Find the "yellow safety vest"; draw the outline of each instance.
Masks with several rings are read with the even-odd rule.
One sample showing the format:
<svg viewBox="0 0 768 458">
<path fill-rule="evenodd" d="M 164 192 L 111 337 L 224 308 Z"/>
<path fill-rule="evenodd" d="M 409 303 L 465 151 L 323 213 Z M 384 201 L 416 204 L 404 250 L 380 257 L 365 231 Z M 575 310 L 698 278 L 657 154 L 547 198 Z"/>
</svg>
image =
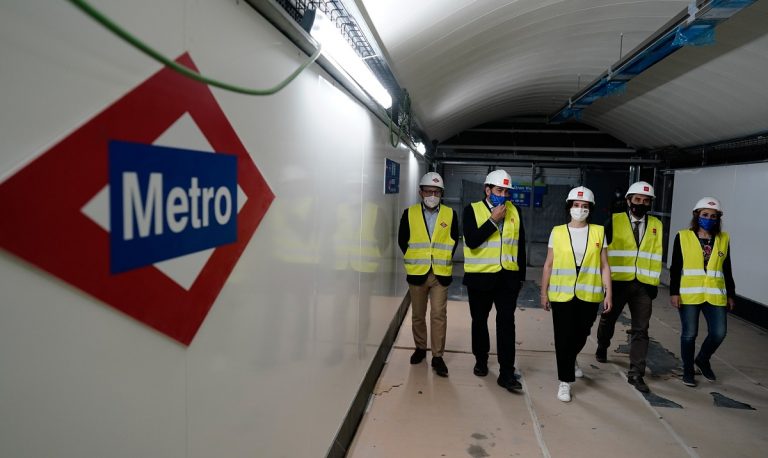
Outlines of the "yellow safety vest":
<svg viewBox="0 0 768 458">
<path fill-rule="evenodd" d="M 314 219 L 314 212 L 317 208 L 312 198 L 302 198 L 296 202 L 278 198 L 273 205 L 274 209 L 269 209 L 273 216 L 273 227 L 275 231 L 274 241 L 272 248 L 276 258 L 285 263 L 291 264 L 318 265 L 321 259 L 318 236 L 303 229 Z"/>
<path fill-rule="evenodd" d="M 451 236 L 451 227 L 453 220 L 453 210 L 445 205 L 440 205 L 431 240 L 430 240 L 421 204 L 416 204 L 408 208 L 408 217 L 410 236 L 404 258 L 405 270 L 408 275 L 423 275 L 428 273 L 431 268 L 436 276 L 452 276 L 452 254 L 456 242 Z"/>
<path fill-rule="evenodd" d="M 648 215 L 644 234 L 639 247 L 635 241 L 628 213 L 614 213 L 612 217 L 613 235 L 612 240 L 608 247 L 608 258 L 611 269 L 611 276 L 613 280 L 622 281 L 630 281 L 635 279 L 648 285 L 659 286 L 662 268 L 662 256 L 663 252 L 662 241 L 662 223 L 655 217 Z"/>
<path fill-rule="evenodd" d="M 375 226 L 377 221 L 378 206 L 367 201 L 362 208 L 362 222 L 358 213 L 353 211 L 348 205 L 342 205 L 337 210 L 337 230 L 334 237 L 335 249 L 335 270 L 347 270 L 349 266 L 356 272 L 372 273 L 378 271 L 381 258 L 381 255 L 376 238 Z"/>
<path fill-rule="evenodd" d="M 700 242 L 692 230 L 686 229 L 678 232 L 683 258 L 683 269 L 680 286 L 681 303 L 691 305 L 700 304 L 706 302 L 718 306 L 727 306 L 727 298 L 723 266 L 729 247 L 729 233 L 721 232 L 716 236 L 709 261 L 704 271 L 704 258 Z"/>
<path fill-rule="evenodd" d="M 464 266 L 465 272 L 474 273 L 492 273 L 500 271 L 502 267 L 507 270 L 519 271 L 519 267 L 517 263 L 518 257 L 518 244 L 520 228 L 520 217 L 514 205 L 507 201 L 505 217 L 501 234 L 497 230 L 483 243 L 476 248 L 471 249 L 465 245 L 464 250 L 465 262 Z M 478 228 L 490 219 L 491 213 L 484 201 L 471 203 Z"/>
<path fill-rule="evenodd" d="M 575 257 L 567 224 L 553 227 L 553 266 L 548 289 L 548 297 L 551 302 L 569 302 L 574 296 L 586 302 L 601 302 L 604 297 L 603 285 L 600 268 L 601 264 L 601 252 L 604 240 L 604 226 L 590 224 L 588 229 L 587 248 L 577 277 Z"/>
</svg>

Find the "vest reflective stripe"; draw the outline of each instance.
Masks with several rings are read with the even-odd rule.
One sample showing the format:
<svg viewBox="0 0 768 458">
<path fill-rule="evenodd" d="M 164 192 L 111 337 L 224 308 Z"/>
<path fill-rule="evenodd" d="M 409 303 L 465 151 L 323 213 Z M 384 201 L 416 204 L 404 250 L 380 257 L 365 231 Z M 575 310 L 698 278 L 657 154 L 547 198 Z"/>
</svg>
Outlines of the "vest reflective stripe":
<svg viewBox="0 0 768 458">
<path fill-rule="evenodd" d="M 637 250 L 613 250 L 609 249 L 608 252 L 608 256 L 611 257 L 633 257 L 637 254 Z"/>
<path fill-rule="evenodd" d="M 600 275 L 600 269 L 598 268 L 587 267 L 583 267 L 579 270 L 587 274 L 591 274 Z"/>
<path fill-rule="evenodd" d="M 660 220 L 648 214 L 644 234 L 639 247 L 635 241 L 628 213 L 613 213 L 612 218 L 613 234 L 611 243 L 608 247 L 608 256 L 612 279 L 619 281 L 630 281 L 636 279 L 643 283 L 655 286 L 659 286 L 662 267 L 662 259 L 663 253 L 662 240 L 663 228 Z"/>
<path fill-rule="evenodd" d="M 628 272 L 633 273 L 637 270 L 636 269 L 635 267 L 615 266 L 611 266 L 611 272 Z"/>
<path fill-rule="evenodd" d="M 581 284 L 577 283 L 575 286 L 575 290 L 578 291 L 583 291 L 587 292 L 591 294 L 594 294 L 602 296 L 603 289 L 602 286 L 586 285 Z"/>
<path fill-rule="evenodd" d="M 408 208 L 408 220 L 410 236 L 404 258 L 405 271 L 409 275 L 423 275 L 428 273 L 431 267 L 435 275 L 444 276 L 452 276 L 452 252 L 456 242 L 451 237 L 450 233 L 453 215 L 452 209 L 444 205 L 440 205 L 431 240 L 430 240 L 421 204 L 416 204 Z"/>
<path fill-rule="evenodd" d="M 729 248 L 729 233 L 722 232 L 716 236 L 709 261 L 705 271 L 703 253 L 698 239 L 692 230 L 687 229 L 678 232 L 683 256 L 683 268 L 680 286 L 681 303 L 689 305 L 700 304 L 706 302 L 718 306 L 725 306 L 727 302 L 727 295 L 723 270 L 723 264 Z"/>
<path fill-rule="evenodd" d="M 404 262 L 407 265 L 431 265 L 431 260 L 427 259 L 405 259 Z"/>
<path fill-rule="evenodd" d="M 712 295 L 727 294 L 725 289 L 710 288 L 696 287 L 692 288 L 680 288 L 681 295 L 684 294 L 714 294 Z"/>
<path fill-rule="evenodd" d="M 521 221 L 516 208 L 509 202 L 505 202 L 506 212 L 501 235 L 497 229 L 484 243 L 472 250 L 464 244 L 465 272 L 474 273 L 490 273 L 497 272 L 503 269 L 516 271 L 520 269 L 517 263 L 518 255 L 518 245 L 520 226 Z M 471 204 L 474 214 L 476 223 L 478 228 L 487 222 L 491 216 L 491 212 L 482 200 Z"/>
<path fill-rule="evenodd" d="M 656 279 L 660 279 L 661 273 L 662 272 L 656 272 L 638 268 L 637 271 L 638 275 L 642 275 L 645 277 L 653 278 Z"/>
<path fill-rule="evenodd" d="M 312 198 L 301 198 L 296 202 L 277 199 L 270 210 L 274 220 L 274 227 L 277 228 L 272 246 L 276 258 L 285 263 L 292 264 L 315 265 L 319 264 L 321 259 L 320 250 L 320 242 L 316 236 L 303 229 L 313 218 L 315 209 Z"/>
<path fill-rule="evenodd" d="M 334 237 L 335 270 L 353 270 L 359 272 L 372 273 L 378 271 L 381 260 L 381 255 L 376 237 L 376 230 L 378 206 L 369 202 L 364 204 L 361 210 L 362 215 L 354 208 L 348 205 L 340 205 L 337 210 L 337 231 Z"/>
<path fill-rule="evenodd" d="M 603 298 L 603 285 L 600 267 L 600 258 L 604 237 L 604 230 L 602 226 L 590 224 L 587 242 L 587 248 L 581 268 L 577 271 L 570 233 L 566 225 L 557 226 L 552 229 L 553 249 L 553 267 L 548 288 L 548 299 L 553 302 L 567 302 L 576 297 L 587 302 L 600 302 Z"/>
<path fill-rule="evenodd" d="M 481 265 L 497 263 L 500 262 L 498 258 L 492 257 L 494 258 L 468 258 L 470 259 L 465 258 L 465 265 Z M 471 269 L 470 272 L 472 271 Z"/>
<path fill-rule="evenodd" d="M 661 262 L 662 260 L 662 255 L 640 251 L 639 253 L 638 251 L 638 258 L 641 258 L 648 259 Z"/>
<path fill-rule="evenodd" d="M 517 257 L 505 254 L 502 254 L 502 258 L 501 256 L 502 262 L 504 264 L 506 260 L 506 263 L 517 263 Z"/>
</svg>

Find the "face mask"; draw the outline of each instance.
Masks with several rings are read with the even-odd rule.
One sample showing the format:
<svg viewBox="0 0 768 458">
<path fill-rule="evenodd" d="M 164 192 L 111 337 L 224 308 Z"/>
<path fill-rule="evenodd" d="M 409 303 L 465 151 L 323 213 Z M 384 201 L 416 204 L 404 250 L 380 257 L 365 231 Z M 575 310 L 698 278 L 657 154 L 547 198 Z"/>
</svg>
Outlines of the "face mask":
<svg viewBox="0 0 768 458">
<path fill-rule="evenodd" d="M 570 211 L 571 218 L 575 221 L 582 222 L 586 220 L 589 214 L 589 208 L 571 208 Z"/>
<path fill-rule="evenodd" d="M 632 203 L 630 205 L 630 209 L 633 215 L 637 217 L 638 218 L 643 218 L 650 209 L 649 205 L 636 204 Z"/>
<path fill-rule="evenodd" d="M 719 221 L 714 219 L 705 218 L 699 217 L 698 219 L 698 223 L 700 228 L 706 231 L 709 231 L 713 229 L 718 225 Z"/>
<path fill-rule="evenodd" d="M 494 194 L 490 194 L 489 198 L 490 202 L 494 208 L 495 207 L 501 205 L 502 205 L 506 202 L 507 198 L 504 196 L 498 196 Z"/>
<path fill-rule="evenodd" d="M 423 199 L 424 205 L 428 208 L 432 209 L 438 206 L 438 205 L 440 201 L 440 197 L 436 196 L 425 196 Z"/>
</svg>

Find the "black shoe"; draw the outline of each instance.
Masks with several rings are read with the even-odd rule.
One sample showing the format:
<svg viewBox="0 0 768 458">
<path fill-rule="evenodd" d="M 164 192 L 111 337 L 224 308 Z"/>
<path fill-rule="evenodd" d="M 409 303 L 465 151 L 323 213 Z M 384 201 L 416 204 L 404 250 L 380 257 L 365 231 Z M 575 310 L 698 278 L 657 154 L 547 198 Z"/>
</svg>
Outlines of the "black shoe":
<svg viewBox="0 0 768 458">
<path fill-rule="evenodd" d="M 607 348 L 604 348 L 598 347 L 596 351 L 595 356 L 596 361 L 600 362 L 601 363 L 606 363 L 607 361 Z"/>
<path fill-rule="evenodd" d="M 497 380 L 497 384 L 511 392 L 522 390 L 522 385 L 513 374 L 510 378 L 510 376 L 502 376 L 500 375 Z"/>
<path fill-rule="evenodd" d="M 650 392 L 649 386 L 644 382 L 643 376 L 638 376 L 630 375 L 627 380 L 629 384 L 633 385 L 639 392 L 646 393 Z"/>
<path fill-rule="evenodd" d="M 483 362 L 477 361 L 473 369 L 473 371 L 474 375 L 480 377 L 484 377 L 488 375 L 488 369 L 487 362 Z"/>
<path fill-rule="evenodd" d="M 448 369 L 442 357 L 433 357 L 431 363 L 432 367 L 438 376 L 443 377 L 448 377 Z"/>
<path fill-rule="evenodd" d="M 411 356 L 410 359 L 410 364 L 418 364 L 424 360 L 426 356 L 426 349 L 419 349 L 417 348 Z"/>
<path fill-rule="evenodd" d="M 694 387 L 698 385 L 693 374 L 684 374 L 682 378 L 682 380 L 683 384 L 690 387 Z"/>
<path fill-rule="evenodd" d="M 703 377 L 709 381 L 712 382 L 716 381 L 716 377 L 713 371 L 712 371 L 710 362 L 702 360 L 697 359 L 693 361 L 698 368 L 699 368 L 701 372 Z"/>
</svg>

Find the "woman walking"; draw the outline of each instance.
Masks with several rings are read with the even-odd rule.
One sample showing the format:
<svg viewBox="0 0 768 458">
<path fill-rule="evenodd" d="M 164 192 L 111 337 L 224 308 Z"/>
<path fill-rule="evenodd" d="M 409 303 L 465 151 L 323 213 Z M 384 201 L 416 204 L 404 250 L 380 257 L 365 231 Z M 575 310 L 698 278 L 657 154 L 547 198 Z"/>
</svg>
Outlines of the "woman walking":
<svg viewBox="0 0 768 458">
<path fill-rule="evenodd" d="M 588 188 L 581 186 L 571 190 L 566 200 L 566 206 L 570 219 L 569 223 L 554 227 L 551 233 L 541 283 L 541 302 L 545 310 L 552 310 L 559 385 L 557 398 L 565 403 L 571 400 L 570 384 L 583 375 L 576 363 L 576 357 L 583 348 L 597 315 L 600 303 L 604 301 L 603 313 L 610 311 L 612 304 L 611 279 L 603 226 L 589 224 L 589 216 L 594 207 L 594 194 Z"/>
<path fill-rule="evenodd" d="M 716 377 L 711 367 L 710 359 L 724 339 L 727 331 L 726 319 L 728 310 L 733 310 L 735 303 L 735 286 L 732 274 L 729 247 L 730 239 L 728 233 L 722 231 L 721 219 L 723 212 L 719 200 L 713 197 L 704 197 L 695 204 L 689 229 L 679 231 L 674 240 L 672 262 L 670 269 L 670 299 L 672 306 L 678 308 L 681 321 L 681 358 L 683 362 L 683 383 L 688 386 L 696 386 L 694 364 L 700 369 L 703 376 L 710 381 L 715 381 Z M 696 357 L 694 357 L 700 311 L 707 322 L 708 333 Z"/>
</svg>

